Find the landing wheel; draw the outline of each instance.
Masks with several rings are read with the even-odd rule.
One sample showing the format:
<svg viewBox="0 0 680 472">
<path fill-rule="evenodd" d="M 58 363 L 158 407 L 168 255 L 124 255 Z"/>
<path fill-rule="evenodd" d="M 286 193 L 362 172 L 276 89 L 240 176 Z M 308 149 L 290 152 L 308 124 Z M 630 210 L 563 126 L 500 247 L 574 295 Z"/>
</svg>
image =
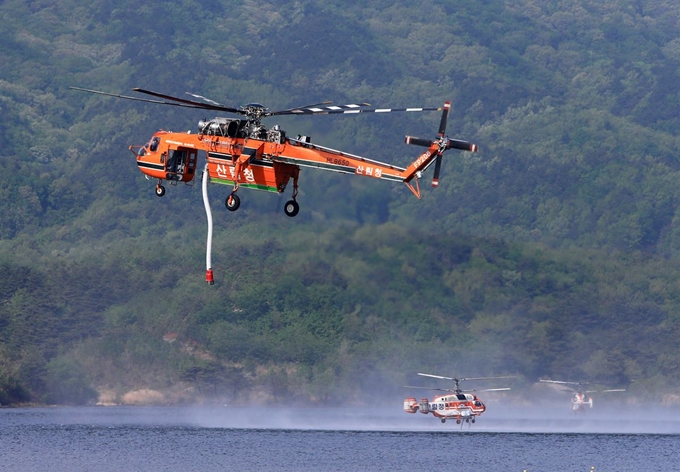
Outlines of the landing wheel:
<svg viewBox="0 0 680 472">
<path fill-rule="evenodd" d="M 226 198 L 225 203 L 226 208 L 230 211 L 236 211 L 240 206 L 240 198 L 234 193 L 232 193 Z"/>
<path fill-rule="evenodd" d="M 155 192 L 158 197 L 163 197 L 165 194 L 165 189 L 162 185 L 158 184 L 156 187 Z"/>
<path fill-rule="evenodd" d="M 476 422 L 475 418 L 472 418 L 471 422 L 474 423 Z"/>
<path fill-rule="evenodd" d="M 457 424 L 461 424 L 461 420 L 459 419 L 457 419 L 456 422 Z"/>
<path fill-rule="evenodd" d="M 441 423 L 445 423 L 446 421 L 445 417 L 444 419 L 443 417 L 441 420 Z"/>
<path fill-rule="evenodd" d="M 285 214 L 290 217 L 293 217 L 297 215 L 299 211 L 299 204 L 294 200 L 290 200 L 285 204 L 284 209 Z"/>
</svg>

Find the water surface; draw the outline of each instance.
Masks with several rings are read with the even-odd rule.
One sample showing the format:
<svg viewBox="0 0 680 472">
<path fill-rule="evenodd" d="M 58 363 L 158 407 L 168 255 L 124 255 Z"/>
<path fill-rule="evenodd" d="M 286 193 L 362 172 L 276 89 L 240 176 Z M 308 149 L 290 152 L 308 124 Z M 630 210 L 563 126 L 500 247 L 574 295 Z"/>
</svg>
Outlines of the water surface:
<svg viewBox="0 0 680 472">
<path fill-rule="evenodd" d="M 442 424 L 429 415 L 409 415 L 396 409 L 343 408 L 287 409 L 206 407 L 94 407 L 90 408 L 40 408 L 0 409 L 0 470 L 14 471 L 235 471 L 240 470 L 289 471 L 423 471 L 454 470 L 462 472 L 503 471 L 551 471 L 616 472 L 680 471 L 680 422 L 676 410 L 661 410 L 653 414 L 621 415 L 621 410 L 603 411 L 585 416 L 571 416 L 560 409 L 533 410 L 529 409 L 488 412 L 474 425 Z"/>
</svg>

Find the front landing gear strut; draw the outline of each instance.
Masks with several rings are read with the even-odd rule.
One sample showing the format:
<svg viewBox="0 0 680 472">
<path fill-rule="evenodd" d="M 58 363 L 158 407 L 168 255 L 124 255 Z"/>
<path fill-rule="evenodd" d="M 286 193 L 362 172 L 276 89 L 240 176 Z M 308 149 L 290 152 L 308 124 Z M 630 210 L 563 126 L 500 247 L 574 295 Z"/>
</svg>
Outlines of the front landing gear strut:
<svg viewBox="0 0 680 472">
<path fill-rule="evenodd" d="M 165 194 L 165 189 L 162 185 L 160 180 L 156 185 L 155 192 L 158 197 L 163 197 Z"/>
<path fill-rule="evenodd" d="M 284 212 L 287 216 L 291 217 L 295 217 L 299 212 L 299 204 L 295 201 L 298 193 L 298 174 L 297 172 L 293 174 L 293 189 L 292 200 L 289 200 L 284 206 Z"/>
</svg>

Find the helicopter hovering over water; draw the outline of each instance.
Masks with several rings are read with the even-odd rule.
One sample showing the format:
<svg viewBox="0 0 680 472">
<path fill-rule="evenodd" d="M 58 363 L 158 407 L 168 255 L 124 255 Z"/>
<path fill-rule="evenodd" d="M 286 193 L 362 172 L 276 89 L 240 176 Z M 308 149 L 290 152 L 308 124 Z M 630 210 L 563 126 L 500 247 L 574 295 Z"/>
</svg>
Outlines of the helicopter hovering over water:
<svg viewBox="0 0 680 472">
<path fill-rule="evenodd" d="M 405 388 L 423 389 L 447 392 L 435 396 L 431 401 L 427 398 L 423 398 L 418 402 L 415 397 L 405 398 L 404 403 L 404 411 L 413 414 L 419 412 L 425 414 L 431 413 L 445 423 L 447 419 L 455 419 L 457 424 L 476 422 L 476 418 L 486 411 L 486 407 L 480 398 L 471 392 L 508 391 L 510 387 L 475 390 L 461 390 L 460 382 L 465 381 L 515 378 L 511 376 L 492 377 L 460 378 L 442 376 L 424 373 L 417 373 L 421 376 L 454 381 L 454 388 L 435 388 L 415 386 L 405 386 Z"/>
<path fill-rule="evenodd" d="M 139 170 L 149 178 L 156 180 L 155 194 L 159 197 L 165 196 L 166 190 L 163 184 L 176 185 L 180 182 L 192 185 L 199 168 L 199 151 L 205 155 L 205 165 L 203 171 L 203 198 L 209 225 L 206 282 L 213 284 L 210 250 L 212 231 L 212 217 L 207 198 L 207 182 L 233 186 L 225 201 L 226 210 L 235 211 L 240 207 L 240 188 L 260 190 L 282 194 L 291 180 L 293 184 L 291 199 L 284 204 L 284 213 L 290 217 L 296 216 L 300 208 L 297 200 L 300 169 L 305 167 L 404 183 L 417 198 L 421 198 L 420 180 L 424 171 L 434 164 L 432 187 L 438 187 L 443 153 L 449 149 L 477 152 L 477 144 L 446 137 L 446 126 L 451 104 L 447 100 L 441 108 L 370 108 L 369 103 L 357 103 L 337 106 L 328 101 L 304 106 L 272 111 L 259 103 L 251 103 L 238 108 L 224 105 L 198 94 L 188 93 L 193 99 L 186 99 L 138 88 L 132 90 L 153 97 L 145 98 L 117 94 L 77 87 L 69 87 L 75 90 L 101 95 L 150 103 L 228 113 L 238 118 L 219 117 L 201 120 L 195 133 L 160 130 L 153 134 L 146 144 L 128 146 L 135 156 Z M 314 144 L 308 136 L 289 137 L 278 124 L 268 129 L 261 121 L 267 117 L 280 116 L 406 112 L 421 112 L 426 111 L 442 111 L 438 132 L 434 139 L 426 139 L 410 136 L 405 137 L 405 143 L 428 148 L 405 168 Z"/>
<path fill-rule="evenodd" d="M 573 413 L 584 412 L 586 411 L 586 407 L 593 408 L 593 399 L 591 393 L 623 392 L 627 389 L 615 389 L 593 390 L 584 390 L 584 388 L 589 382 L 579 382 L 561 381 L 544 379 L 540 379 L 538 382 L 558 385 L 560 386 L 560 390 L 572 393 L 570 409 Z M 577 386 L 572 388 L 571 385 Z"/>
</svg>

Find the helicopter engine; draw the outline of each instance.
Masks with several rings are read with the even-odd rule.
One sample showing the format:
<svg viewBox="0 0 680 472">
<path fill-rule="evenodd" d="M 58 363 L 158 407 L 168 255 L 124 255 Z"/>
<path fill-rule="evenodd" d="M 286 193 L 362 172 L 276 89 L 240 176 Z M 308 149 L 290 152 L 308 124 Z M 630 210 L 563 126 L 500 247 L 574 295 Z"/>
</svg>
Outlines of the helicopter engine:
<svg viewBox="0 0 680 472">
<path fill-rule="evenodd" d="M 199 135 L 216 136 L 234 138 L 249 138 L 263 140 L 280 144 L 284 144 L 286 137 L 285 133 L 278 124 L 269 130 L 261 124 L 246 120 L 216 117 L 210 120 L 200 120 L 198 123 L 198 131 Z"/>
<path fill-rule="evenodd" d="M 267 131 L 267 141 L 268 141 L 280 144 L 284 143 L 286 138 L 286 134 L 284 130 L 282 130 L 278 124 L 272 128 Z"/>
<path fill-rule="evenodd" d="M 208 121 L 204 120 L 198 121 L 198 126 L 199 134 L 206 135 L 228 137 L 234 138 L 239 137 L 240 133 L 244 126 L 244 120 L 218 117 Z"/>
</svg>

